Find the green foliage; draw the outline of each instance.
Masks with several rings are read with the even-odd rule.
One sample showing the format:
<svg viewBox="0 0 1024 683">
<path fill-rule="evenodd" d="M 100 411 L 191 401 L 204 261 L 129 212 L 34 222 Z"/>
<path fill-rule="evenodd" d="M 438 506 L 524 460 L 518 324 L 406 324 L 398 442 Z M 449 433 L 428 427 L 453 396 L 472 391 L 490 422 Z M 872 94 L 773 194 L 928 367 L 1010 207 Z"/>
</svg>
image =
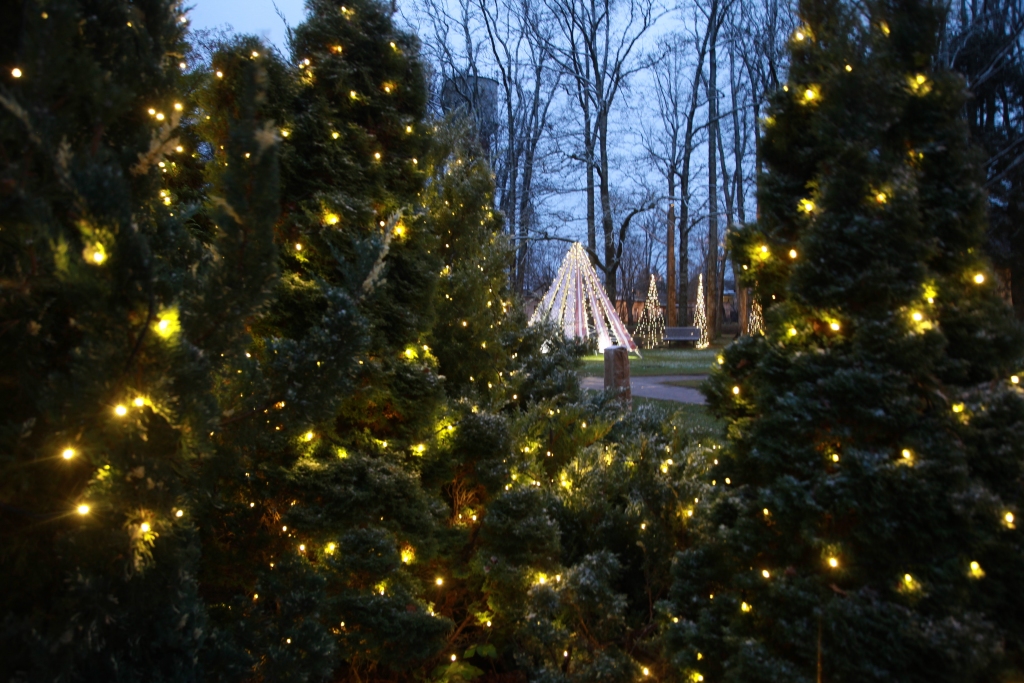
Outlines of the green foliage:
<svg viewBox="0 0 1024 683">
<path fill-rule="evenodd" d="M 966 94 L 959 76 L 933 69 L 940 6 L 927 1 L 907 0 L 893 3 L 801 3 L 801 32 L 792 39 L 793 65 L 787 89 L 774 98 L 761 151 L 768 168 L 760 183 L 761 220 L 732 237 L 731 248 L 765 306 L 766 336 L 742 340 L 724 350 L 724 363 L 705 386 L 710 406 L 727 424 L 728 442 L 706 474 L 716 494 L 695 508 L 695 543 L 677 557 L 671 608 L 680 620 L 667 633 L 668 652 L 683 675 L 710 681 L 939 681 L 992 680 L 1019 670 L 1021 630 L 1010 605 L 991 598 L 1019 592 L 1020 540 L 1010 517 L 1020 506 L 1021 448 L 1016 421 L 1022 397 L 1009 375 L 1020 365 L 1021 334 L 999 296 L 980 248 L 985 232 L 985 199 L 960 113 Z"/>
</svg>

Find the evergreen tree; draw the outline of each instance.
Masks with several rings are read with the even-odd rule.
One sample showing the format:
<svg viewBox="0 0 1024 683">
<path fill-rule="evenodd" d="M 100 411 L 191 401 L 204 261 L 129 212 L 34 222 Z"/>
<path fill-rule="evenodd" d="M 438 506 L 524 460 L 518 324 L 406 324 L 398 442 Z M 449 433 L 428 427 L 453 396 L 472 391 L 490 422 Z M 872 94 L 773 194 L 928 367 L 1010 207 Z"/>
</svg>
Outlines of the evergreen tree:
<svg viewBox="0 0 1024 683">
<path fill-rule="evenodd" d="M 450 623 L 432 609 L 435 576 L 431 569 L 443 514 L 439 499 L 426 494 L 417 475 L 422 454 L 434 447 L 444 390 L 427 343 L 440 264 L 433 235 L 414 212 L 430 143 L 424 125 L 425 87 L 414 38 L 395 30 L 385 8 L 371 0 L 351 3 L 311 2 L 307 20 L 293 31 L 293 66 L 268 75 L 267 105 L 282 139 L 280 215 L 274 214 L 279 274 L 270 308 L 251 319 L 252 345 L 234 359 L 219 392 L 225 411 L 216 436 L 219 455 L 215 493 L 209 497 L 202 586 L 226 645 L 216 652 L 216 668 L 226 681 L 257 677 L 275 681 L 398 676 L 435 654 Z M 250 52 L 241 44 L 228 46 L 213 58 L 214 74 L 226 74 Z M 216 93 L 224 86 L 216 75 L 211 86 Z"/>
<path fill-rule="evenodd" d="M 978 681 L 999 679 L 1001 666 L 1019 671 L 1022 560 L 1017 515 L 1024 443 L 1019 436 L 1023 405 L 1013 372 L 1020 364 L 1021 338 L 984 259 L 985 198 L 965 126 L 958 116 L 966 96 L 961 78 L 932 66 L 942 5 L 925 0 L 893 0 L 847 3 L 806 0 L 800 4 L 801 25 L 792 38 L 793 65 L 786 90 L 774 96 L 762 148 L 767 170 L 760 183 L 761 220 L 739 233 L 730 246 L 763 304 L 767 336 L 746 338 L 728 348 L 706 388 L 710 404 L 727 422 L 729 440 L 723 451 L 707 455 L 712 491 L 695 510 L 693 543 L 678 559 L 669 648 L 675 663 L 691 681 Z"/>
<path fill-rule="evenodd" d="M 6 680 L 205 680 L 197 661 L 203 647 L 215 647 L 197 587 L 196 467 L 213 453 L 208 435 L 221 412 L 212 392 L 224 358 L 245 342 L 244 320 L 265 300 L 264 281 L 272 274 L 270 218 L 276 214 L 276 146 L 260 134 L 252 82 L 230 118 L 233 136 L 223 144 L 232 161 L 253 157 L 221 178 L 216 230 L 199 234 L 172 196 L 173 179 L 190 151 L 178 137 L 179 119 L 192 111 L 178 96 L 183 23 L 172 2 L 94 3 L 60 0 L 44 5 L 8 3 L 0 13 L 6 35 L 1 62 L 13 66 L 0 89 L 0 143 L 6 163 L 2 171 L 3 367 L 3 541 L 1 549 L 4 584 L 0 669 Z"/>
</svg>

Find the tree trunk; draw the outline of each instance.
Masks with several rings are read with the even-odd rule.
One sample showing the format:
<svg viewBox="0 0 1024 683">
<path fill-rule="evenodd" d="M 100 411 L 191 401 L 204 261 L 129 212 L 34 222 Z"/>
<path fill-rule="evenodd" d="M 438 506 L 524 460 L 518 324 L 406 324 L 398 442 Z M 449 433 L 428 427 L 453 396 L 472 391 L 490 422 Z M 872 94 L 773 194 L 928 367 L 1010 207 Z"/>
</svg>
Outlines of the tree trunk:
<svg viewBox="0 0 1024 683">
<path fill-rule="evenodd" d="M 670 170 L 668 180 L 669 203 L 667 221 L 667 236 L 666 245 L 667 257 L 666 280 L 667 310 L 667 325 L 671 327 L 677 326 L 675 243 L 674 245 L 675 229 L 675 174 Z M 675 152 L 673 147 L 673 159 Z"/>
<path fill-rule="evenodd" d="M 617 293 L 617 275 L 618 265 L 616 261 L 616 242 L 610 196 L 608 146 L 608 116 L 606 111 L 599 111 L 596 129 L 599 146 L 599 178 L 600 198 L 602 214 L 602 229 L 604 240 L 605 287 L 611 301 L 615 302 Z"/>
<path fill-rule="evenodd" d="M 717 75 L 716 52 L 717 32 L 716 28 L 718 3 L 713 1 L 709 18 L 711 35 L 709 43 L 709 75 L 707 85 L 708 107 L 708 206 L 709 214 L 707 270 L 706 311 L 709 336 L 713 342 L 719 336 L 720 326 L 718 311 L 719 307 L 718 248 L 719 237 L 718 233 L 717 174 L 717 151 L 716 147 L 718 122 L 717 93 L 716 83 Z"/>
</svg>

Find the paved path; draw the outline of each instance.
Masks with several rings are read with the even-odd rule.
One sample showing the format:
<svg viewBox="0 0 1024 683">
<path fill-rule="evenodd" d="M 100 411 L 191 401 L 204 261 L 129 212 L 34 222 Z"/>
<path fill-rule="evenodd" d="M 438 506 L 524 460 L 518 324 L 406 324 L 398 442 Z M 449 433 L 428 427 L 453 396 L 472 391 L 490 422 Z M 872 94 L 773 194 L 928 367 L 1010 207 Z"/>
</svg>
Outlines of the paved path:
<svg viewBox="0 0 1024 683">
<path fill-rule="evenodd" d="M 704 404 L 704 397 L 697 389 L 686 387 L 673 386 L 665 382 L 677 381 L 687 379 L 704 379 L 705 376 L 681 375 L 631 377 L 631 388 L 633 396 L 693 404 Z M 604 389 L 604 381 L 602 377 L 584 377 L 581 382 L 584 389 L 600 391 Z"/>
</svg>

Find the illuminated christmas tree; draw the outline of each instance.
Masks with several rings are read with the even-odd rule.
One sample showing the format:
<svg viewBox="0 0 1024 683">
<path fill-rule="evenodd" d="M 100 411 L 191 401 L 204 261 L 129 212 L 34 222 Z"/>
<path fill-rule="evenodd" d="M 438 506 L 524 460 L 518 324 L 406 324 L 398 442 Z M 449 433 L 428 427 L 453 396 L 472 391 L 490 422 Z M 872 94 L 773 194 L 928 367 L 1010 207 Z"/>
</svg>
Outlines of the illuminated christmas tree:
<svg viewBox="0 0 1024 683">
<path fill-rule="evenodd" d="M 656 279 L 653 273 L 650 278 L 649 289 L 645 305 L 637 325 L 636 335 L 642 345 L 646 348 L 653 348 L 662 344 L 664 340 L 665 322 L 657 292 Z"/>
<path fill-rule="evenodd" d="M 722 364 L 705 385 L 709 406 L 727 422 L 728 443 L 706 455 L 706 492 L 695 509 L 687 548 L 679 557 L 667 636 L 674 661 L 689 681 L 858 681 L 945 682 L 1013 680 L 1021 677 L 1024 546 L 1017 524 L 1022 496 L 1024 396 L 1018 386 L 1023 336 L 998 290 L 984 252 L 986 201 L 983 182 L 961 115 L 968 94 L 960 76 L 940 68 L 936 54 L 945 5 L 929 0 L 843 2 L 804 0 L 790 46 L 793 61 L 785 89 L 774 94 L 761 149 L 767 169 L 760 181 L 761 218 L 735 235 L 729 247 L 765 308 L 765 336 L 744 337 L 724 350 Z"/>
<path fill-rule="evenodd" d="M 0 252 L 2 329 L 0 497 L 4 528 L 0 565 L 6 590 L 0 600 L 0 678 L 7 680 L 195 681 L 205 679 L 201 658 L 219 649 L 196 581 L 203 553 L 198 542 L 209 482 L 202 469 L 217 460 L 213 436 L 227 416 L 216 398 L 225 380 L 234 377 L 249 339 L 248 320 L 265 305 L 276 258 L 272 229 L 277 210 L 277 137 L 265 127 L 263 48 L 258 42 L 221 74 L 220 85 L 234 93 L 230 108 L 205 110 L 219 124 L 220 167 L 204 181 L 212 200 L 184 207 L 178 203 L 178 174 L 199 151 L 178 124 L 198 118 L 194 103 L 180 96 L 184 24 L 176 2 L 165 1 L 125 4 L 55 0 L 44 5 L 2 4 L 0 23 L 5 29 L 0 126 L 3 248 Z"/>
<path fill-rule="evenodd" d="M 699 330 L 700 336 L 699 340 L 695 343 L 695 348 L 700 349 L 707 348 L 710 344 L 709 336 L 707 324 L 705 294 L 703 284 L 703 274 L 698 274 L 698 285 L 696 299 L 694 318 L 694 326 Z"/>
<path fill-rule="evenodd" d="M 755 295 L 752 300 L 748 326 L 748 335 L 760 335 L 764 334 L 764 327 L 763 310 L 761 306 L 759 298 Z"/>
<path fill-rule="evenodd" d="M 551 286 L 534 312 L 531 324 L 548 320 L 563 329 L 566 337 L 586 340 L 595 334 L 599 351 L 613 345 L 621 345 L 638 354 L 636 345 L 615 311 L 597 276 L 586 252 L 582 245 L 577 242 L 568 251 Z"/>
</svg>

